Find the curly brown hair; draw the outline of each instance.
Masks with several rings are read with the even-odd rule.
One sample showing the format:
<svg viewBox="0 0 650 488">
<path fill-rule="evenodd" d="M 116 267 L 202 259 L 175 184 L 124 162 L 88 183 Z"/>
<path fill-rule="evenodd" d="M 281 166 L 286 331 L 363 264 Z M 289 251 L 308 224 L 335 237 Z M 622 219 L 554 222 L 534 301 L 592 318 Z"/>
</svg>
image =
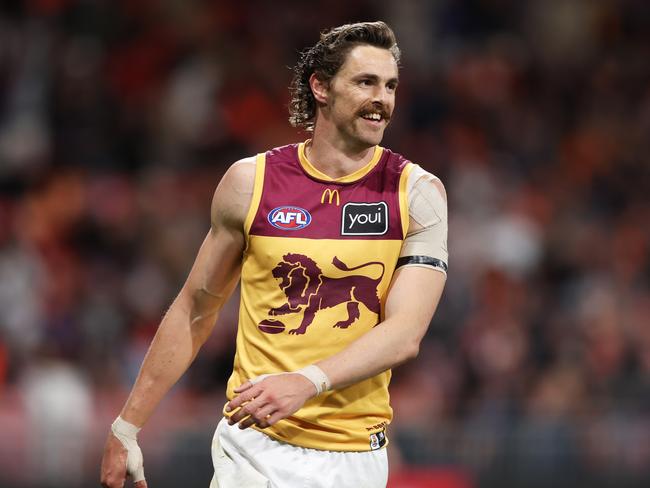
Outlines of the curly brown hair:
<svg viewBox="0 0 650 488">
<path fill-rule="evenodd" d="M 359 45 L 369 45 L 389 50 L 398 64 L 401 56 L 394 33 L 388 25 L 381 21 L 342 25 L 322 32 L 319 40 L 314 46 L 303 51 L 298 62 L 293 70 L 294 74 L 290 87 L 291 100 L 289 106 L 289 120 L 292 126 L 312 131 L 314 126 L 316 113 L 316 101 L 308 83 L 313 72 L 321 82 L 329 82 L 337 73 L 345 61 L 347 55 L 351 49 Z"/>
</svg>

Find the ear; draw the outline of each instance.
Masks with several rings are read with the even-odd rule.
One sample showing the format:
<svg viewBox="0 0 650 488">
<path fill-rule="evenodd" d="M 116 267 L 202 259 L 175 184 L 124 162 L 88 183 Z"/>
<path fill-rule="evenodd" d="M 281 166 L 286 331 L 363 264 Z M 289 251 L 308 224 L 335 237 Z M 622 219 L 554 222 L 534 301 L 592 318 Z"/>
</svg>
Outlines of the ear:
<svg viewBox="0 0 650 488">
<path fill-rule="evenodd" d="M 328 98 L 329 87 L 329 83 L 324 82 L 318 79 L 315 73 L 312 73 L 309 79 L 309 84 L 315 99 L 318 103 L 323 104 L 327 104 Z"/>
</svg>

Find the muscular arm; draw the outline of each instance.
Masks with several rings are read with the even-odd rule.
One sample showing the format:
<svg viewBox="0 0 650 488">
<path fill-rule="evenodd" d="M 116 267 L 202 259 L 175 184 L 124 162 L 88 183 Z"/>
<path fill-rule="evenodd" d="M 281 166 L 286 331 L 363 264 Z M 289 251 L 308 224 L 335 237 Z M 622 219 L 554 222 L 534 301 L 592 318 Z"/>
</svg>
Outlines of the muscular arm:
<svg viewBox="0 0 650 488">
<path fill-rule="evenodd" d="M 129 397 L 121 413 L 122 418 L 137 426 L 142 426 L 165 394 L 188 368 L 214 327 L 220 309 L 231 293 L 239 277 L 244 242 L 243 223 L 251 198 L 255 167 L 245 160 L 234 164 L 224 176 L 215 192 L 211 210 L 211 227 L 202 244 L 186 282 L 161 322 L 143 362 L 140 372 Z"/>
<path fill-rule="evenodd" d="M 145 357 L 138 376 L 120 415 L 126 421 L 138 427 L 143 426 L 163 397 L 189 367 L 214 327 L 219 311 L 231 293 L 239 277 L 242 255 L 245 244 L 243 225 L 252 196 L 255 168 L 254 159 L 246 159 L 234 164 L 223 177 L 214 194 L 211 210 L 211 227 L 202 244 L 186 281 L 162 320 Z M 125 474 L 126 451 L 118 439 L 109 433 L 102 464 L 102 484 L 107 487 L 122 486 Z"/>
</svg>

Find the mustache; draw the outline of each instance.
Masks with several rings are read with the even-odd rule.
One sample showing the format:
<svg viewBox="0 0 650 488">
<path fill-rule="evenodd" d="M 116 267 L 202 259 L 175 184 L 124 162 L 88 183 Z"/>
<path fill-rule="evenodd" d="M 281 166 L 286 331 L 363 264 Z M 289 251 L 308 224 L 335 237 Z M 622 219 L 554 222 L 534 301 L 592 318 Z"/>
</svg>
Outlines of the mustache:
<svg viewBox="0 0 650 488">
<path fill-rule="evenodd" d="M 383 104 L 378 103 L 374 103 L 365 106 L 359 111 L 358 115 L 361 116 L 374 113 L 379 113 L 382 118 L 388 121 L 392 117 L 388 110 Z"/>
</svg>

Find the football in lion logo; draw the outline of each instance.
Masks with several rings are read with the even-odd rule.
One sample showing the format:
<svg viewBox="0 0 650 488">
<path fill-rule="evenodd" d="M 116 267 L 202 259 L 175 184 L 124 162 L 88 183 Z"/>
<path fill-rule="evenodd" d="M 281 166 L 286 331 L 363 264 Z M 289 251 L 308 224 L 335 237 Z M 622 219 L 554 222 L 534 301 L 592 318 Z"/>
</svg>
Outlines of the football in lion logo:
<svg viewBox="0 0 650 488">
<path fill-rule="evenodd" d="M 347 303 L 347 318 L 334 324 L 335 328 L 347 328 L 360 317 L 359 304 L 363 304 L 371 311 L 379 315 L 381 308 L 377 287 L 384 275 L 385 267 L 382 262 L 372 261 L 353 267 L 349 267 L 335 256 L 331 263 L 338 269 L 349 272 L 373 265 L 381 266 L 380 276 L 374 279 L 360 274 L 352 274 L 339 278 L 325 276 L 315 261 L 305 255 L 290 253 L 283 256 L 283 260 L 272 270 L 272 275 L 279 281 L 279 285 L 288 300 L 284 304 L 269 311 L 269 315 L 275 317 L 288 314 L 304 313 L 300 326 L 289 331 L 289 334 L 304 334 L 320 310 L 334 307 L 343 303 Z M 275 318 L 261 321 L 258 328 L 263 332 L 274 334 L 284 331 L 284 324 Z"/>
</svg>

